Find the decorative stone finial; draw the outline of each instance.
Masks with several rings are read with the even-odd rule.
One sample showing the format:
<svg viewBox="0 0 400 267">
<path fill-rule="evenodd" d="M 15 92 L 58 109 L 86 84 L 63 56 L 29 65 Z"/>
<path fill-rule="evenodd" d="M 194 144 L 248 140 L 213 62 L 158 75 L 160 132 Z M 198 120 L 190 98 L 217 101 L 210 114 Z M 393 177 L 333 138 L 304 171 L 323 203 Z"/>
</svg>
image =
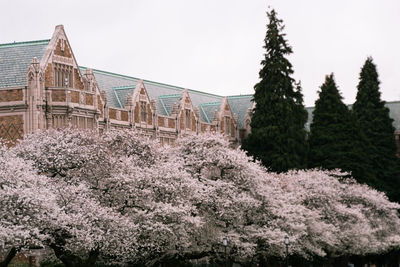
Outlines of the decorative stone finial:
<svg viewBox="0 0 400 267">
<path fill-rule="evenodd" d="M 173 106 L 171 114 L 177 115 L 178 114 L 179 106 L 177 102 L 176 101 L 173 105 Z"/>
<path fill-rule="evenodd" d="M 88 68 L 87 70 L 86 68 L 85 75 L 93 75 L 93 70 Z"/>
</svg>

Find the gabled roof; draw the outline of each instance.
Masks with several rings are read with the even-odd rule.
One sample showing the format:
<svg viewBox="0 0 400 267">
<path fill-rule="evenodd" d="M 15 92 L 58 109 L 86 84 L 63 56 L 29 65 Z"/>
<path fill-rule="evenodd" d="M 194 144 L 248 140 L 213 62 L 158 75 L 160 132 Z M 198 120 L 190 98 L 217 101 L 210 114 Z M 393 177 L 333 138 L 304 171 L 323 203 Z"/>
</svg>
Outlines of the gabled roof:
<svg viewBox="0 0 400 267">
<path fill-rule="evenodd" d="M 116 94 L 114 88 L 132 88 L 136 87 L 136 86 L 139 81 L 139 79 L 132 77 L 113 73 L 99 70 L 93 69 L 93 74 L 94 74 L 100 90 L 106 92 L 108 105 L 115 108 L 120 108 L 125 106 L 126 100 L 123 102 L 118 98 L 118 94 Z M 87 68 L 85 67 L 80 67 L 82 73 L 84 73 Z M 131 90 L 131 95 L 133 95 L 133 89 L 128 89 L 127 91 Z M 120 104 L 121 101 L 121 106 Z"/>
<path fill-rule="evenodd" d="M 174 94 L 170 95 L 162 95 L 158 97 L 158 102 L 157 100 L 158 107 L 157 105 L 157 110 L 160 115 L 164 115 L 169 116 L 171 115 L 171 112 L 175 103 L 179 104 L 179 102 L 181 98 L 181 94 Z"/>
<path fill-rule="evenodd" d="M 128 94 L 129 95 L 133 96 L 133 90 L 134 90 L 136 86 L 120 86 L 118 87 L 113 87 L 114 94 L 118 103 L 120 108 L 124 108 L 127 101 Z"/>
<path fill-rule="evenodd" d="M 110 107 L 115 107 L 120 108 L 125 106 L 127 94 L 133 95 L 133 91 L 140 79 L 134 77 L 93 69 L 94 74 L 100 90 L 106 91 L 108 103 Z M 156 101 L 157 111 L 160 115 L 170 116 L 174 102 L 178 103 L 185 88 L 147 80 L 143 80 L 143 83 L 146 89 L 150 99 L 154 99 Z M 194 90 L 188 89 L 188 93 L 194 107 L 199 107 L 200 103 L 221 102 L 223 96 L 216 95 Z M 88 68 L 84 67 L 80 67 L 81 71 L 83 72 Z"/>
<path fill-rule="evenodd" d="M 230 106 L 232 113 L 237 115 L 238 117 L 238 124 L 239 128 L 244 128 L 244 120 L 246 115 L 249 108 L 252 108 L 253 104 L 253 95 L 238 95 L 234 96 L 228 96 L 228 102 Z"/>
<path fill-rule="evenodd" d="M 215 111 L 219 111 L 221 104 L 221 102 L 213 102 L 209 103 L 203 103 L 199 105 L 200 119 L 205 122 L 210 123 L 213 121 L 214 117 Z"/>
<path fill-rule="evenodd" d="M 41 40 L 39 41 L 21 42 L 4 44 L 0 44 L 0 88 L 10 87 L 17 86 L 23 86 L 27 85 L 26 74 L 29 66 L 33 58 L 36 57 L 40 62 L 46 50 L 46 48 L 50 40 Z"/>
</svg>

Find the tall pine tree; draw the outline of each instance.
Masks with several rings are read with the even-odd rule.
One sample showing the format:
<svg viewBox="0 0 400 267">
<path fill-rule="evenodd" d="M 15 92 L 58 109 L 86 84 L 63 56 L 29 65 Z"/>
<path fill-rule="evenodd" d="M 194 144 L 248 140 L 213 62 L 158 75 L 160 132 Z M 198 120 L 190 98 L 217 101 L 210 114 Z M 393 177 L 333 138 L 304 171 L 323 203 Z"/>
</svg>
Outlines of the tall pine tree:
<svg viewBox="0 0 400 267">
<path fill-rule="evenodd" d="M 262 162 L 262 164 L 274 171 L 279 172 L 284 172 L 290 169 L 297 169 L 304 168 L 307 150 L 305 124 L 307 120 L 307 113 L 304 107 L 300 84 L 296 85 L 294 80 L 291 76 L 293 72 L 291 64 L 286 57 L 292 53 L 292 49 L 287 43 L 285 36 L 282 32 L 284 28 L 283 21 L 278 18 L 274 9 L 267 13 L 269 19 L 264 48 L 266 49 L 265 58 L 261 62 L 262 68 L 259 73 L 260 82 L 255 85 L 255 92 L 253 100 L 256 104 L 252 114 L 251 125 L 251 133 L 243 143 L 243 148 L 251 155 Z"/>
<path fill-rule="evenodd" d="M 353 106 L 353 111 L 359 122 L 362 130 L 370 143 L 368 153 L 376 178 L 376 184 L 370 184 L 377 189 L 386 192 L 391 200 L 400 202 L 400 181 L 398 177 L 398 159 L 396 156 L 396 147 L 394 135 L 395 129 L 393 125 L 393 121 L 389 115 L 389 109 L 385 107 L 385 102 L 381 100 L 381 95 L 379 89 L 379 82 L 377 70 L 372 58 L 368 57 L 362 69 L 360 75 L 356 100 Z"/>
<path fill-rule="evenodd" d="M 344 171 L 351 172 L 353 177 L 359 182 L 369 184 L 374 183 L 374 177 L 371 173 L 370 165 L 366 153 L 367 142 L 355 118 L 347 107 L 342 101 L 342 98 L 335 83 L 333 74 L 327 76 L 324 83 L 321 87 L 319 94 L 319 98 L 315 104 L 315 109 L 313 112 L 313 120 L 310 126 L 308 166 L 309 168 L 319 167 L 325 169 L 340 169 Z"/>
</svg>

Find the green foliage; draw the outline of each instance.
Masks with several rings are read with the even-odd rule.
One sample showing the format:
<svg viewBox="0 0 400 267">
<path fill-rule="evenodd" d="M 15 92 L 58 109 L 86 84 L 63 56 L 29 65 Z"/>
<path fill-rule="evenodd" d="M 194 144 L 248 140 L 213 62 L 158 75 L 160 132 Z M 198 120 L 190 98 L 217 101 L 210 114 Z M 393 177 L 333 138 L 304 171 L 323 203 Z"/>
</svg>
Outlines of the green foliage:
<svg viewBox="0 0 400 267">
<path fill-rule="evenodd" d="M 319 94 L 319 98 L 316 102 L 315 109 L 313 113 L 313 121 L 310 127 L 308 166 L 312 168 L 316 167 L 320 167 L 324 169 L 341 169 L 350 173 L 358 182 L 370 184 L 374 182 L 374 177 L 371 173 L 368 156 L 366 154 L 366 148 L 368 144 L 355 118 L 344 103 L 335 83 L 333 74 L 326 76 L 325 82 L 321 87 Z"/>
<path fill-rule="evenodd" d="M 265 58 L 261 62 L 262 68 L 259 73 L 260 82 L 255 85 L 255 92 L 253 101 L 255 101 L 256 105 L 252 115 L 251 126 L 252 132 L 244 142 L 242 147 L 251 155 L 262 162 L 264 166 L 268 167 L 271 171 L 284 172 L 290 169 L 299 169 L 305 167 L 306 152 L 307 148 L 306 141 L 306 133 L 304 128 L 307 118 L 307 113 L 304 107 L 300 84 L 295 84 L 294 80 L 291 76 L 293 73 L 292 66 L 286 57 L 292 53 L 292 49 L 284 38 L 282 20 L 278 19 L 274 10 L 267 13 L 269 19 L 264 48 L 266 49 Z"/>
<path fill-rule="evenodd" d="M 398 173 L 398 159 L 396 156 L 396 146 L 394 136 L 393 120 L 389 117 L 389 109 L 385 107 L 385 102 L 381 100 L 381 95 L 379 89 L 379 82 L 377 70 L 372 58 L 368 57 L 362 69 L 360 75 L 356 100 L 353 106 L 353 111 L 360 124 L 362 130 L 370 144 L 367 155 L 372 165 L 374 171 L 375 181 L 371 186 L 381 191 L 385 191 L 391 200 L 400 202 L 400 181 L 397 177 Z"/>
</svg>

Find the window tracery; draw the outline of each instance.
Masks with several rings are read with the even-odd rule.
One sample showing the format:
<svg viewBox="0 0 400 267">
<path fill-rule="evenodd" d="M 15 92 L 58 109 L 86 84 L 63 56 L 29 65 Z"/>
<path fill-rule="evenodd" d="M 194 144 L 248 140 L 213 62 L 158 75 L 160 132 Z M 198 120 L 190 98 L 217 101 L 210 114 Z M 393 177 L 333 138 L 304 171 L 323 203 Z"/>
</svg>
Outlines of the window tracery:
<svg viewBox="0 0 400 267">
<path fill-rule="evenodd" d="M 71 66 L 56 63 L 54 67 L 54 86 L 57 87 L 73 87 L 73 67 Z"/>
<path fill-rule="evenodd" d="M 147 109 L 146 111 L 147 107 L 146 104 L 148 104 L 144 101 L 140 101 L 140 105 L 141 119 L 142 122 L 146 122 L 147 118 Z"/>
<path fill-rule="evenodd" d="M 191 128 L 191 113 L 189 109 L 185 109 L 185 127 L 187 128 Z"/>
</svg>

